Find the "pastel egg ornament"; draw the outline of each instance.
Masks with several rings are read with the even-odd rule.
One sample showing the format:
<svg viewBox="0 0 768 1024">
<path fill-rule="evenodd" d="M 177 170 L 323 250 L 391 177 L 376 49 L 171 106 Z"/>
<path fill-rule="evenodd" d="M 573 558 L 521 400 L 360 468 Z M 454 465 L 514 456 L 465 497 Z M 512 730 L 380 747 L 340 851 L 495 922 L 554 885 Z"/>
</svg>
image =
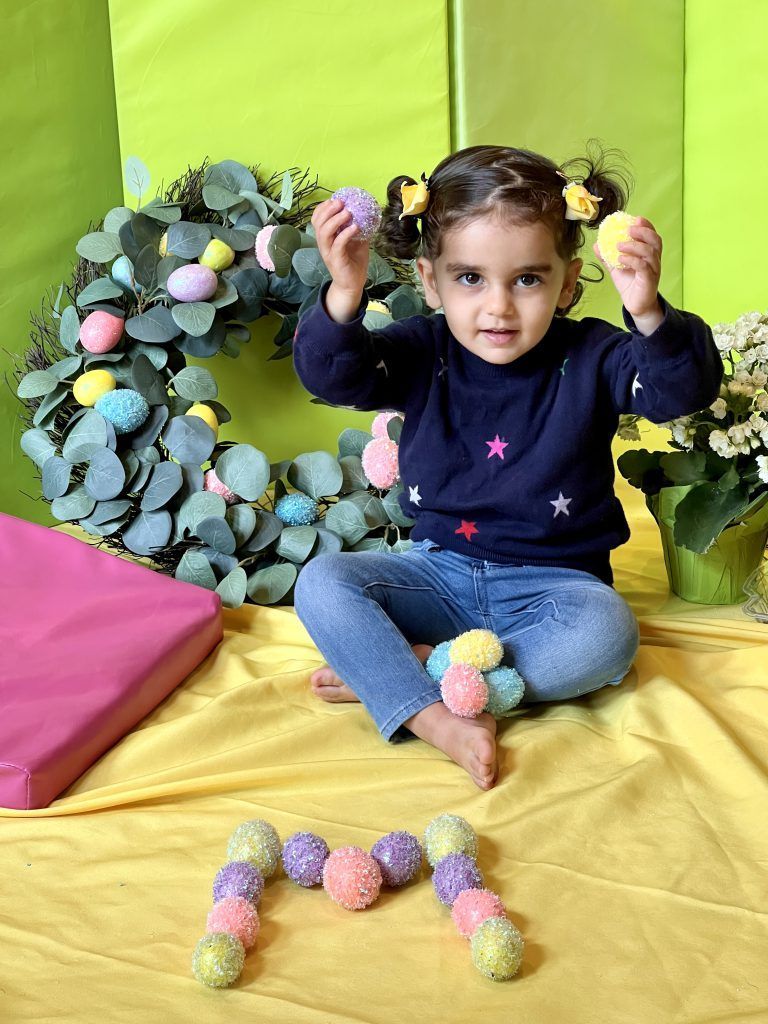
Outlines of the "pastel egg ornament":
<svg viewBox="0 0 768 1024">
<path fill-rule="evenodd" d="M 125 434 L 130 433 L 142 426 L 149 415 L 150 409 L 146 399 L 137 391 L 127 388 L 121 388 L 104 393 L 95 403 L 95 410 L 111 422 L 116 434 Z"/>
<path fill-rule="evenodd" d="M 618 249 L 618 245 L 633 241 L 629 231 L 630 227 L 638 222 L 639 218 L 631 215 L 624 211 L 617 211 L 605 218 L 599 226 L 596 243 L 601 257 L 610 269 L 625 269 L 621 262 L 622 254 Z"/>
<path fill-rule="evenodd" d="M 295 833 L 288 838 L 283 846 L 282 855 L 283 868 L 288 877 L 302 887 L 311 887 L 322 883 L 324 864 L 331 851 L 323 838 L 306 830 Z"/>
<path fill-rule="evenodd" d="M 218 284 L 216 272 L 209 267 L 193 263 L 176 268 L 169 276 L 166 287 L 169 294 L 179 302 L 194 302 L 205 301 L 212 297 L 216 291 Z"/>
<path fill-rule="evenodd" d="M 216 414 L 213 409 L 202 403 L 194 403 L 187 411 L 184 415 L 189 416 L 197 416 L 203 420 L 213 431 L 218 440 L 219 424 Z"/>
<path fill-rule="evenodd" d="M 98 369 L 85 372 L 76 379 L 73 386 L 73 395 L 78 404 L 84 407 L 93 407 L 102 396 L 115 389 L 117 384 L 115 377 L 108 370 Z"/>
<path fill-rule="evenodd" d="M 478 853 L 477 836 L 468 822 L 463 818 L 457 815 L 445 813 L 432 820 L 426 827 L 424 837 L 424 846 L 428 862 L 433 867 L 443 858 L 450 853 L 459 852 L 464 853 L 472 858 L 476 858 Z"/>
<path fill-rule="evenodd" d="M 247 861 L 256 867 L 266 879 L 274 873 L 278 865 L 282 850 L 278 833 L 270 823 L 262 819 L 252 819 L 241 824 L 233 832 L 227 845 L 227 858 L 232 861 Z"/>
<path fill-rule="evenodd" d="M 459 663 L 450 665 L 444 673 L 440 682 L 441 695 L 444 703 L 453 714 L 465 718 L 475 718 L 484 710 L 489 694 L 489 689 L 481 671 L 473 665 Z"/>
<path fill-rule="evenodd" d="M 379 865 L 384 883 L 391 887 L 401 887 L 414 878 L 421 868 L 422 858 L 422 849 L 417 837 L 407 831 L 400 830 L 389 833 L 378 840 L 371 849 L 371 855 Z"/>
<path fill-rule="evenodd" d="M 142 285 L 134 278 L 134 269 L 133 265 L 127 256 L 122 255 L 114 261 L 110 273 L 113 280 L 121 286 L 127 293 L 139 295 L 142 291 Z"/>
<path fill-rule="evenodd" d="M 247 861 L 237 861 L 233 860 L 222 866 L 217 873 L 214 879 L 212 892 L 214 904 L 231 897 L 242 897 L 256 904 L 260 901 L 264 886 L 264 877 L 257 867 Z"/>
<path fill-rule="evenodd" d="M 87 315 L 80 327 L 79 334 L 79 340 L 83 348 L 91 353 L 102 354 L 109 352 L 117 346 L 123 336 L 124 326 L 124 320 L 120 317 L 102 310 L 96 310 Z"/>
<path fill-rule="evenodd" d="M 374 858 L 364 850 L 355 846 L 348 846 L 333 850 L 325 861 L 323 868 L 323 887 L 332 900 L 348 910 L 358 910 L 366 908 L 374 902 L 379 895 L 382 879 L 380 867 Z"/>
<path fill-rule="evenodd" d="M 192 971 L 196 980 L 210 987 L 223 988 L 233 984 L 239 977 L 243 969 L 245 958 L 245 949 L 240 939 L 235 935 L 224 932 L 217 932 L 206 935 L 198 941 L 192 956 Z"/>
<path fill-rule="evenodd" d="M 468 889 L 480 889 L 483 883 L 481 874 L 474 859 L 463 853 L 450 853 L 440 860 L 435 866 L 433 874 L 433 886 L 439 901 L 451 907 L 459 894 Z"/>
<path fill-rule="evenodd" d="M 351 186 L 337 189 L 330 198 L 334 200 L 340 200 L 352 215 L 353 221 L 359 229 L 359 239 L 370 240 L 379 228 L 382 217 L 381 209 L 375 197 L 362 188 Z"/>
<path fill-rule="evenodd" d="M 230 266 L 234 262 L 235 256 L 235 250 L 221 239 L 213 238 L 207 245 L 204 251 L 198 258 L 198 264 L 211 268 L 215 272 L 220 272 Z"/>
<path fill-rule="evenodd" d="M 492 916 L 483 921 L 475 930 L 470 939 L 472 960 L 475 967 L 485 976 L 495 981 L 507 980 L 516 974 L 522 962 L 524 951 L 524 940 L 516 926 L 506 917 Z"/>
<path fill-rule="evenodd" d="M 208 934 L 224 932 L 234 935 L 242 942 L 245 949 L 249 949 L 254 945 L 260 926 L 260 921 L 256 908 L 251 900 L 241 896 L 226 897 L 216 903 L 207 915 L 206 930 Z"/>
</svg>

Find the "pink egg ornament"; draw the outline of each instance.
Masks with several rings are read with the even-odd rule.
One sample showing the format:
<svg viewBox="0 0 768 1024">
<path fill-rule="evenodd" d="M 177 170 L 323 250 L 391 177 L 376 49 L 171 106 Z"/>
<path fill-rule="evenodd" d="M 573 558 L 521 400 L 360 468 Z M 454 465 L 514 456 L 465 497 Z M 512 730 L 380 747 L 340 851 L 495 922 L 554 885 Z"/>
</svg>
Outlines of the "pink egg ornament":
<svg viewBox="0 0 768 1024">
<path fill-rule="evenodd" d="M 180 302 L 190 302 L 205 301 L 213 296 L 218 286 L 218 279 L 216 273 L 209 267 L 193 263 L 178 268 L 169 275 L 167 282 L 167 291 L 175 299 Z"/>
<path fill-rule="evenodd" d="M 124 327 L 124 319 L 102 310 L 96 310 L 87 315 L 80 327 L 79 340 L 84 349 L 92 353 L 101 354 L 106 353 L 115 348 L 122 338 Z"/>
<path fill-rule="evenodd" d="M 345 909 L 352 910 L 364 909 L 375 901 L 379 894 L 382 883 L 381 869 L 371 854 L 359 847 L 347 846 L 332 851 L 326 859 L 323 868 L 323 887 L 330 897 Z"/>
</svg>

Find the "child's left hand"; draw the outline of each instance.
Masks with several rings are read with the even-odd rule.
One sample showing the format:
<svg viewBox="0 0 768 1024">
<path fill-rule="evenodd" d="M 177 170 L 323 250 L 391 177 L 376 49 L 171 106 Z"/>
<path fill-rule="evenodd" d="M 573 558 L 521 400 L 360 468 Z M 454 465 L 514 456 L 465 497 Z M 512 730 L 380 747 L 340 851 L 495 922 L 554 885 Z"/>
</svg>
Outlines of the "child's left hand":
<svg viewBox="0 0 768 1024">
<path fill-rule="evenodd" d="M 660 311 L 658 295 L 661 267 L 662 240 L 649 220 L 639 216 L 638 222 L 630 227 L 629 232 L 633 241 L 619 244 L 618 249 L 622 255 L 623 268 L 610 269 L 602 258 L 596 242 L 593 247 L 594 252 L 609 272 L 627 311 L 634 317 L 643 317 Z"/>
</svg>

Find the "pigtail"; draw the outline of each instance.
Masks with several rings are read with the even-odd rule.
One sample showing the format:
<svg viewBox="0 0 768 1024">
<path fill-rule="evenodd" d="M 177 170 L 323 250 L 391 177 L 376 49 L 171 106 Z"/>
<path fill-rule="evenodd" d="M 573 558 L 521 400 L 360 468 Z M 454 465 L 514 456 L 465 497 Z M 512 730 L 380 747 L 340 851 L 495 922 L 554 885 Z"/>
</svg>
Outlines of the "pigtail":
<svg viewBox="0 0 768 1024">
<path fill-rule="evenodd" d="M 387 204 L 382 210 L 382 218 L 380 226 L 372 242 L 373 247 L 382 254 L 399 259 L 409 260 L 418 256 L 421 246 L 421 235 L 418 222 L 421 218 L 421 214 L 404 216 L 400 219 L 403 208 L 401 185 L 413 185 L 418 183 L 409 175 L 401 175 L 392 179 L 387 186 Z"/>
<path fill-rule="evenodd" d="M 590 193 L 601 198 L 597 216 L 589 222 L 580 222 L 583 226 L 596 229 L 608 215 L 621 210 L 625 210 L 634 187 L 634 183 L 631 176 L 619 163 L 611 164 L 614 157 L 621 161 L 628 161 L 623 151 L 616 149 L 603 150 L 598 140 L 593 138 L 587 141 L 587 156 L 567 161 L 561 168 L 571 179 L 581 181 Z"/>
</svg>

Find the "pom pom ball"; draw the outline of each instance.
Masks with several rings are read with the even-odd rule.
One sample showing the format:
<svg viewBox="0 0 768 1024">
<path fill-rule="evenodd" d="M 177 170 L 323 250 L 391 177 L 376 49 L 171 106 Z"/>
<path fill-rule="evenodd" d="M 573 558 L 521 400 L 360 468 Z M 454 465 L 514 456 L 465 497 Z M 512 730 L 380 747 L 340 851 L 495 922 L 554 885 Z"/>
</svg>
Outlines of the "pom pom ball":
<svg viewBox="0 0 768 1024">
<path fill-rule="evenodd" d="M 451 914 L 453 920 L 460 934 L 468 940 L 479 925 L 489 917 L 505 917 L 505 907 L 498 895 L 485 888 L 470 888 L 459 893 L 453 903 Z"/>
<path fill-rule="evenodd" d="M 518 970 L 522 961 L 524 950 L 524 942 L 521 934 L 514 924 L 506 918 L 494 916 L 488 918 L 477 927 L 471 938 L 471 953 L 474 966 L 485 976 L 497 981 L 505 980 L 513 976 Z"/>
<path fill-rule="evenodd" d="M 109 371 L 97 369 L 85 372 L 76 379 L 73 388 L 73 395 L 76 401 L 83 407 L 93 407 L 99 399 L 116 388 L 116 379 Z"/>
<path fill-rule="evenodd" d="M 272 825 L 262 819 L 252 819 L 241 824 L 232 832 L 227 849 L 227 857 L 233 861 L 247 861 L 257 868 L 264 878 L 271 877 L 278 865 L 281 853 L 281 844 L 278 834 Z"/>
<path fill-rule="evenodd" d="M 390 439 L 387 430 L 387 424 L 391 419 L 399 416 L 400 414 L 396 412 L 381 412 L 373 420 L 371 428 L 371 433 L 374 438 L 383 438 Z"/>
<path fill-rule="evenodd" d="M 507 714 L 519 704 L 524 694 L 524 681 L 515 669 L 507 666 L 502 665 L 483 674 L 488 688 L 488 698 L 485 709 L 495 717 L 502 717 Z"/>
<path fill-rule="evenodd" d="M 256 258 L 258 263 L 262 268 L 271 272 L 275 271 L 275 265 L 268 251 L 268 242 L 277 225 L 267 225 L 260 230 L 256 235 L 254 249 Z"/>
<path fill-rule="evenodd" d="M 427 672 L 434 681 L 440 682 L 443 675 L 451 663 L 450 658 L 450 651 L 451 641 L 444 641 L 435 647 L 431 653 L 426 663 L 425 667 Z"/>
<path fill-rule="evenodd" d="M 379 894 L 382 881 L 381 871 L 377 862 L 370 854 L 358 847 L 348 846 L 333 850 L 326 860 L 323 869 L 323 885 L 325 890 L 332 899 L 346 909 L 351 910 L 363 909 L 373 903 Z"/>
<path fill-rule="evenodd" d="M 223 866 L 216 874 L 213 884 L 213 899 L 215 903 L 229 897 L 241 897 L 251 901 L 255 904 L 260 900 L 264 886 L 264 878 L 261 872 L 251 863 L 247 861 L 231 861 Z"/>
<path fill-rule="evenodd" d="M 217 476 L 213 468 L 205 472 L 204 479 L 204 490 L 218 494 L 224 498 L 226 504 L 230 505 L 238 502 L 238 496 L 227 487 Z"/>
<path fill-rule="evenodd" d="M 102 310 L 97 310 L 88 314 L 80 326 L 79 333 L 79 340 L 83 348 L 92 353 L 101 354 L 112 351 L 122 338 L 124 326 L 124 320 L 120 317 Z"/>
<path fill-rule="evenodd" d="M 235 935 L 221 932 L 206 935 L 198 941 L 193 954 L 192 969 L 194 976 L 198 981 L 210 987 L 222 988 L 230 985 L 239 978 L 244 965 L 245 951 L 242 942 Z"/>
<path fill-rule="evenodd" d="M 318 504 L 314 499 L 307 495 L 295 493 L 283 496 L 275 506 L 275 514 L 284 522 L 291 526 L 310 525 L 318 520 L 319 516 Z"/>
<path fill-rule="evenodd" d="M 477 858 L 477 836 L 467 821 L 459 816 L 450 814 L 442 814 L 430 822 L 425 830 L 425 844 L 426 854 L 429 864 L 434 867 L 442 858 L 451 853 L 463 853 L 472 858 Z"/>
<path fill-rule="evenodd" d="M 622 268 L 621 258 L 622 254 L 618 249 L 618 245 L 632 241 L 628 228 L 637 223 L 638 218 L 623 211 L 618 211 L 604 218 L 599 227 L 597 237 L 597 246 L 602 258 L 611 269 Z"/>
<path fill-rule="evenodd" d="M 489 693 L 488 687 L 479 669 L 469 664 L 451 664 L 442 676 L 440 687 L 443 701 L 452 713 L 461 717 L 473 718 L 479 716 L 486 704 Z"/>
<path fill-rule="evenodd" d="M 384 489 L 393 486 L 399 479 L 398 444 L 387 437 L 374 438 L 364 446 L 361 458 L 363 470 L 369 481 L 376 487 Z"/>
<path fill-rule="evenodd" d="M 421 867 L 422 849 L 417 837 L 406 831 L 393 831 L 384 836 L 375 843 L 371 850 L 371 855 L 378 864 L 381 872 L 383 882 L 389 886 L 397 887 L 404 885 L 416 875 Z"/>
<path fill-rule="evenodd" d="M 473 629 L 459 635 L 451 642 L 450 651 L 450 661 L 455 664 L 460 663 L 472 665 L 481 671 L 485 671 L 498 667 L 504 652 L 504 648 L 498 636 L 490 630 L 482 629 Z"/>
<path fill-rule="evenodd" d="M 251 901 L 243 897 L 226 897 L 214 905 L 208 914 L 206 930 L 209 934 L 218 933 L 226 933 L 236 936 L 241 942 L 245 949 L 249 949 L 254 943 L 260 927 L 260 923 L 256 909 Z"/>
<path fill-rule="evenodd" d="M 283 865 L 286 875 L 295 882 L 304 887 L 310 887 L 321 883 L 323 879 L 323 866 L 330 852 L 327 844 L 324 839 L 308 831 L 294 833 L 288 838 L 283 846 L 282 855 Z"/>
<path fill-rule="evenodd" d="M 141 394 L 133 389 L 121 388 L 104 393 L 96 402 L 94 407 L 101 415 L 112 423 L 116 434 L 122 434 L 129 433 L 139 428 L 145 421 L 149 415 L 149 405 Z"/>
<path fill-rule="evenodd" d="M 451 906 L 460 893 L 468 889 L 482 888 L 482 877 L 475 861 L 464 853 L 450 853 L 440 860 L 435 866 L 433 876 L 433 884 L 436 895 L 442 903 Z"/>
<path fill-rule="evenodd" d="M 367 240 L 371 239 L 378 229 L 382 218 L 381 209 L 376 199 L 364 189 L 356 187 L 344 187 L 335 191 L 330 199 L 341 200 L 346 208 L 352 213 L 353 220 L 359 229 L 361 239 Z"/>
</svg>

